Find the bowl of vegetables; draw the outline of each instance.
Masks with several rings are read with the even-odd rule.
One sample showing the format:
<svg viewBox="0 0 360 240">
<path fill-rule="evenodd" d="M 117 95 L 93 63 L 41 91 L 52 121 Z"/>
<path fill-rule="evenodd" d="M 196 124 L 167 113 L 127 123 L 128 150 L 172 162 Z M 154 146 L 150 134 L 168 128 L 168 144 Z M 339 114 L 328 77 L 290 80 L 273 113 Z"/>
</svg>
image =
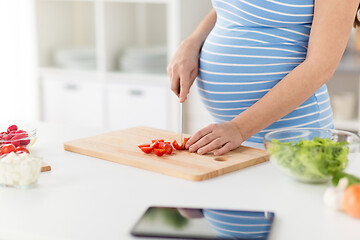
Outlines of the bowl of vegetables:
<svg viewBox="0 0 360 240">
<path fill-rule="evenodd" d="M 329 181 L 334 174 L 345 169 L 348 164 L 348 153 L 359 152 L 360 138 L 356 134 L 346 131 L 326 129 L 305 128 L 299 129 L 288 129 L 276 130 L 265 134 L 264 139 L 266 149 L 270 155 L 270 161 L 286 174 L 295 179 L 303 182 L 312 183 L 323 183 Z"/>
<path fill-rule="evenodd" d="M 32 146 L 35 142 L 37 138 L 37 129 L 35 128 L 26 128 L 26 130 L 22 128 L 20 128 L 16 125 L 10 125 L 6 130 L 0 131 L 0 148 L 5 145 L 11 144 L 17 147 L 21 146 L 22 147 L 26 147 L 28 148 Z"/>
</svg>

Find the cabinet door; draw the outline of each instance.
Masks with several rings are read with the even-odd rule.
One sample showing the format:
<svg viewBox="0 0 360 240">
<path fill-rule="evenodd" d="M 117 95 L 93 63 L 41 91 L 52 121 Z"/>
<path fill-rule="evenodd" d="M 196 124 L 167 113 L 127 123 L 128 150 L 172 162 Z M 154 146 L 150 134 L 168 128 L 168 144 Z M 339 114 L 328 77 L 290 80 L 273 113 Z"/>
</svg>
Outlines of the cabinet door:
<svg viewBox="0 0 360 240">
<path fill-rule="evenodd" d="M 107 105 L 108 115 L 107 113 L 108 127 L 111 129 L 121 129 L 140 125 L 163 129 L 168 129 L 169 123 L 169 89 L 165 86 L 157 86 L 141 84 L 112 83 L 107 86 Z"/>
<path fill-rule="evenodd" d="M 103 127 L 103 113 L 102 109 L 103 101 L 103 89 L 101 84 L 94 81 L 77 81 L 74 79 L 65 80 L 58 77 L 45 77 L 42 82 L 42 107 L 43 119 L 44 121 L 57 123 L 91 127 Z"/>
</svg>

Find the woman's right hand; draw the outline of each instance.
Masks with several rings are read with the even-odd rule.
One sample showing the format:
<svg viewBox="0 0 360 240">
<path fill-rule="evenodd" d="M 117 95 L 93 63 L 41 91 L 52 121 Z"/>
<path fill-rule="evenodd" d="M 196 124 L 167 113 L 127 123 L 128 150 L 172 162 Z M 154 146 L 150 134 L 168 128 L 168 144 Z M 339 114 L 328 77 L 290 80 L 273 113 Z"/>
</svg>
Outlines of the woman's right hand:
<svg viewBox="0 0 360 240">
<path fill-rule="evenodd" d="M 186 99 L 192 85 L 194 81 L 198 74 L 200 47 L 196 44 L 195 40 L 187 39 L 183 41 L 173 57 L 167 67 L 167 71 L 170 77 L 171 85 L 171 89 L 179 98 L 180 102 L 184 102 Z M 180 93 L 178 92 L 180 88 Z"/>
</svg>

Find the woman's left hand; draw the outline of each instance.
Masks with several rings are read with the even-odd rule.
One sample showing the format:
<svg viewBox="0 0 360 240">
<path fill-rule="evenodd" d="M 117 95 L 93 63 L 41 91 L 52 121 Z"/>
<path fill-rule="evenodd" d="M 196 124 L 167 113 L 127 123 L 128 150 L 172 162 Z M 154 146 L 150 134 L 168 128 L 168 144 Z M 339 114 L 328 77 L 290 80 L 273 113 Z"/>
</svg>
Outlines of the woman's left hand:
<svg viewBox="0 0 360 240">
<path fill-rule="evenodd" d="M 205 154 L 211 151 L 215 150 L 213 155 L 221 155 L 226 153 L 240 146 L 244 140 L 241 133 L 239 129 L 234 122 L 224 122 L 226 123 L 212 124 L 200 130 L 193 135 L 188 141 L 186 145 L 190 152 L 196 152 L 199 154 Z"/>
</svg>

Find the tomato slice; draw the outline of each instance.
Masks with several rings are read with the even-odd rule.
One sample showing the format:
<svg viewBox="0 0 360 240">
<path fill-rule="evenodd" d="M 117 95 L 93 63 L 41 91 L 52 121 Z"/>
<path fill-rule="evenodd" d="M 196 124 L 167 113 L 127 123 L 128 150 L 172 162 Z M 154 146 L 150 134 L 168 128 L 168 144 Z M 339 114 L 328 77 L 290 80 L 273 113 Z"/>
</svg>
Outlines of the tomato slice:
<svg viewBox="0 0 360 240">
<path fill-rule="evenodd" d="M 154 153 L 158 156 L 161 156 L 165 154 L 166 150 L 164 149 L 154 149 Z"/>
<path fill-rule="evenodd" d="M 153 148 L 151 147 L 142 147 L 140 148 L 143 152 L 148 154 L 152 152 Z"/>
<path fill-rule="evenodd" d="M 187 138 L 184 138 L 183 143 L 181 147 L 182 150 L 185 150 L 187 148 L 185 147 L 187 142 L 190 138 L 191 137 Z"/>
<path fill-rule="evenodd" d="M 173 148 L 170 143 L 166 143 L 164 147 L 165 151 L 166 154 L 170 155 L 172 152 Z"/>
<path fill-rule="evenodd" d="M 175 139 L 172 144 L 173 147 L 177 150 L 181 150 L 181 148 Z"/>
<path fill-rule="evenodd" d="M 152 140 L 152 144 L 153 143 L 156 141 L 160 142 L 164 142 L 164 139 L 156 139 Z"/>
<path fill-rule="evenodd" d="M 142 144 L 137 146 L 141 149 L 143 147 L 150 147 L 150 144 Z"/>
<path fill-rule="evenodd" d="M 30 153 L 28 149 L 26 147 L 22 146 L 18 146 L 17 148 L 16 146 L 16 150 L 15 153 L 22 153 L 27 152 L 25 153 Z"/>
<path fill-rule="evenodd" d="M 163 149 L 164 148 L 166 144 L 163 142 L 159 142 L 159 144 L 158 148 Z"/>
<path fill-rule="evenodd" d="M 6 144 L 2 146 L 0 152 L 1 155 L 10 153 L 11 152 L 15 152 L 16 150 L 15 146 L 11 144 Z"/>
<path fill-rule="evenodd" d="M 151 145 L 152 148 L 154 149 L 159 148 L 159 143 L 161 143 L 157 140 L 155 140 Z"/>
</svg>

